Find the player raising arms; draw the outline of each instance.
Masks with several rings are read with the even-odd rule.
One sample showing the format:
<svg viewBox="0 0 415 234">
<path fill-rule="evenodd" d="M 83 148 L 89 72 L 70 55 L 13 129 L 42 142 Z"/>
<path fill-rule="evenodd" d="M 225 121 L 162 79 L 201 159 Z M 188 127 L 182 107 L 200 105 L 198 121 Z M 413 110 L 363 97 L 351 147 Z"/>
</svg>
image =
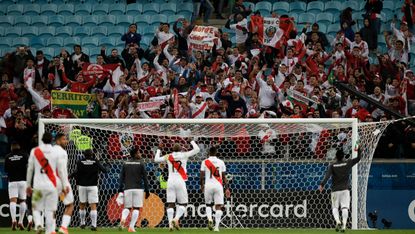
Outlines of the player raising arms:
<svg viewBox="0 0 415 234">
<path fill-rule="evenodd" d="M 28 155 L 20 150 L 20 144 L 14 141 L 11 145 L 11 154 L 6 155 L 4 168 L 6 173 L 8 174 L 8 190 L 10 202 L 10 212 L 12 220 L 12 230 L 16 230 L 17 223 L 16 218 L 16 207 L 18 199 L 20 208 L 19 211 L 19 223 L 18 223 L 20 230 L 24 230 L 23 221 L 26 210 L 26 180 L 26 172 L 28 160 Z"/>
<path fill-rule="evenodd" d="M 55 229 L 56 225 L 54 216 L 57 209 L 58 199 L 58 189 L 62 187 L 60 183 L 63 183 L 64 193 L 68 193 L 70 189 L 69 185 L 66 180 L 57 177 L 57 173 L 64 175 L 64 166 L 59 158 L 59 152 L 56 152 L 56 148 L 51 145 L 52 141 L 52 136 L 50 132 L 45 132 L 42 137 L 43 144 L 33 149 L 30 154 L 28 164 L 26 182 L 27 190 L 27 194 L 32 196 L 33 213 L 33 217 L 38 233 L 41 233 L 42 225 L 41 216 L 41 212 L 43 212 L 46 220 L 45 224 L 46 228 L 46 234 L 55 233 Z M 32 180 L 33 182 L 33 190 L 32 187 Z"/>
<path fill-rule="evenodd" d="M 99 200 L 98 193 L 98 186 L 99 172 L 107 173 L 108 170 L 95 158 L 92 150 L 89 149 L 84 151 L 85 158 L 78 161 L 77 166 L 75 170 L 70 177 L 74 176 L 76 180 L 78 186 L 79 200 L 79 209 L 81 229 L 85 229 L 86 206 L 87 201 L 90 207 L 91 229 L 93 231 L 97 231 L 97 205 Z"/>
<path fill-rule="evenodd" d="M 133 148 L 130 153 L 132 159 L 124 163 L 121 170 L 120 175 L 120 185 L 119 190 L 120 194 L 119 197 L 124 195 L 124 210 L 122 211 L 122 215 L 120 225 L 121 230 L 124 226 L 127 218 L 132 207 L 133 209 L 131 220 L 129 226 L 128 232 L 136 232 L 135 227 L 137 220 L 139 216 L 139 211 L 143 204 L 143 193 L 144 191 L 146 200 L 150 195 L 146 169 L 145 168 L 145 163 L 141 159 L 141 154 L 137 148 Z M 121 192 L 124 191 L 124 194 Z"/>
<path fill-rule="evenodd" d="M 212 205 L 215 204 L 215 224 L 214 231 L 219 231 L 219 226 L 223 213 L 222 209 L 224 204 L 224 187 L 226 192 L 226 195 L 229 199 L 230 193 L 226 177 L 226 168 L 225 164 L 221 159 L 217 158 L 217 148 L 213 145 L 209 150 L 209 157 L 202 162 L 201 167 L 201 178 L 200 176 L 201 189 L 204 193 L 205 200 L 206 206 L 206 212 L 208 220 L 208 226 L 209 230 L 213 230 L 212 209 Z"/>
<path fill-rule="evenodd" d="M 61 226 L 58 231 L 59 233 L 64 234 L 68 234 L 68 227 L 70 223 L 72 214 L 74 209 L 74 197 L 73 192 L 68 179 L 68 172 L 67 168 L 68 162 L 68 155 L 65 149 L 68 144 L 68 140 L 65 134 L 59 133 L 55 137 L 55 141 L 56 145 L 54 147 L 55 151 L 59 153 L 59 158 L 60 162 L 64 167 L 64 174 L 59 173 L 58 176 L 68 184 L 69 188 L 69 192 L 65 195 L 62 201 L 65 207 L 65 210 L 62 219 Z"/>
<path fill-rule="evenodd" d="M 361 158 L 361 154 L 356 145 L 356 150 L 358 150 L 358 156 L 355 158 L 347 160 L 344 159 L 344 153 L 342 149 L 336 152 L 336 161 L 329 165 L 324 178 L 321 182 L 319 186 L 320 193 L 323 191 L 324 186 L 330 177 L 332 178 L 331 195 L 332 207 L 332 211 L 334 218 L 336 222 L 336 231 L 345 232 L 348 217 L 348 213 L 350 205 L 349 177 L 350 177 L 352 167 L 359 162 Z M 339 206 L 341 207 L 342 213 L 342 222 L 340 222 L 339 213 Z"/>
<path fill-rule="evenodd" d="M 181 152 L 182 149 L 180 145 L 176 143 L 173 147 L 173 153 L 162 156 L 159 148 L 157 151 L 155 157 L 155 162 L 167 162 L 169 174 L 168 173 L 167 188 L 167 213 L 169 224 L 169 228 L 172 232 L 174 226 L 179 231 L 179 220 L 185 212 L 188 201 L 188 195 L 185 181 L 187 181 L 187 172 L 186 166 L 188 158 L 200 152 L 200 148 L 194 141 L 190 141 L 193 148 L 191 151 L 185 152 Z M 173 220 L 174 208 L 177 201 L 176 214 Z"/>
</svg>

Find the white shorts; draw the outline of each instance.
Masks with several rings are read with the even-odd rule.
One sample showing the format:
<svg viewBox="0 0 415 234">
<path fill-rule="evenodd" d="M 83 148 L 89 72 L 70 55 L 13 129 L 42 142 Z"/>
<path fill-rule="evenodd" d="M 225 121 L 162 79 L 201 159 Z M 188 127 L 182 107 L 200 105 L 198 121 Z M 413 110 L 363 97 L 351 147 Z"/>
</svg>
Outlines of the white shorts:
<svg viewBox="0 0 415 234">
<path fill-rule="evenodd" d="M 167 203 L 171 203 L 186 204 L 188 203 L 188 195 L 186 186 L 185 181 L 184 181 L 180 179 L 172 179 L 167 181 Z"/>
<path fill-rule="evenodd" d="M 224 195 L 223 188 L 220 184 L 216 184 L 208 183 L 209 184 L 205 184 L 204 195 L 206 204 L 210 204 L 214 203 L 216 205 L 223 205 L 224 203 Z"/>
<path fill-rule="evenodd" d="M 339 208 L 340 206 L 340 209 L 346 208 L 349 209 L 350 205 L 350 194 L 349 190 L 343 190 L 341 191 L 332 192 L 331 194 L 332 204 L 332 208 Z"/>
<path fill-rule="evenodd" d="M 127 208 L 137 207 L 141 207 L 143 206 L 144 190 L 142 189 L 129 189 L 124 191 L 124 207 Z"/>
<path fill-rule="evenodd" d="M 65 196 L 63 201 L 62 201 L 65 206 L 70 205 L 68 204 L 73 204 L 74 202 L 74 197 L 72 188 L 70 188 L 69 193 Z"/>
<path fill-rule="evenodd" d="M 33 192 L 32 201 L 32 206 L 34 210 L 41 211 L 55 211 L 57 210 L 58 200 L 58 192 L 55 190 L 35 190 L 34 188 Z M 37 201 L 35 198 L 35 194 L 39 192 L 40 194 L 39 198 Z"/>
<path fill-rule="evenodd" d="M 8 184 L 8 188 L 9 198 L 17 198 L 22 200 L 26 200 L 26 181 L 16 181 L 14 182 L 9 182 Z"/>
<path fill-rule="evenodd" d="M 94 204 L 98 203 L 99 199 L 98 194 L 98 186 L 78 186 L 79 198 L 80 203 L 85 203 Z"/>
</svg>

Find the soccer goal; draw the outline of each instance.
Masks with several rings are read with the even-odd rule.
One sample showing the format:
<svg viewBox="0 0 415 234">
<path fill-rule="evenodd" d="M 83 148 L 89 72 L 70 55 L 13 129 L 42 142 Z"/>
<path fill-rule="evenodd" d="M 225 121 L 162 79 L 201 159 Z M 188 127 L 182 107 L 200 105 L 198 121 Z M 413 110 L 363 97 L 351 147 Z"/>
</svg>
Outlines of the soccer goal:
<svg viewBox="0 0 415 234">
<path fill-rule="evenodd" d="M 206 157 L 208 148 L 213 145 L 218 147 L 219 157 L 225 161 L 232 194 L 231 198 L 225 200 L 225 209 L 222 224 L 227 227 L 244 228 L 332 228 L 335 224 L 332 217 L 329 186 L 322 194 L 318 190 L 318 184 L 323 177 L 328 163 L 332 161 L 337 150 L 343 150 L 348 157 L 356 157 L 356 153 L 353 149 L 358 140 L 362 151 L 362 161 L 352 170 L 351 187 L 352 202 L 348 227 L 355 229 L 367 228 L 366 213 L 366 195 L 368 178 L 372 157 L 381 134 L 387 126 L 388 122 L 360 124 L 354 119 L 265 119 L 69 119 L 39 119 L 39 137 L 46 131 L 53 133 L 63 132 L 71 140 L 67 150 L 69 157 L 69 174 L 73 171 L 77 161 L 82 157 L 83 150 L 92 148 L 96 156 L 110 169 L 109 173 L 100 175 L 99 184 L 98 227 L 109 227 L 118 225 L 122 209 L 115 201 L 118 190 L 118 177 L 121 163 L 126 160 L 132 147 L 138 147 L 147 165 L 151 195 L 145 202 L 136 226 L 159 227 L 167 227 L 167 219 L 164 210 L 166 169 L 151 160 L 159 147 L 163 154 L 172 152 L 173 143 L 180 143 L 184 149 L 190 149 L 190 140 L 195 139 L 202 151 L 188 162 L 188 181 L 189 203 L 185 216 L 181 222 L 182 227 L 200 228 L 206 226 L 205 204 L 199 183 L 200 162 Z M 72 226 L 79 226 L 79 215 L 76 207 L 72 221 Z M 73 186 L 77 208 L 78 196 L 75 181 L 71 180 Z M 63 207 L 59 206 L 58 219 L 62 216 Z"/>
</svg>

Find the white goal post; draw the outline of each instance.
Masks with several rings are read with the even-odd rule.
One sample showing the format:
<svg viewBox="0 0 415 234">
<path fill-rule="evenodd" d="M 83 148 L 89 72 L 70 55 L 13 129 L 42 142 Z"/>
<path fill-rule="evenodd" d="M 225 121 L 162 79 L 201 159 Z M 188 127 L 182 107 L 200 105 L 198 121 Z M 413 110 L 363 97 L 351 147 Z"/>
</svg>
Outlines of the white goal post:
<svg viewBox="0 0 415 234">
<path fill-rule="evenodd" d="M 119 208 L 112 203 L 116 190 L 118 166 L 127 156 L 129 149 L 134 146 L 139 147 L 151 173 L 152 193 L 156 199 L 162 201 L 164 191 L 158 178 L 163 175 L 162 169 L 152 164 L 153 153 L 160 143 L 167 145 L 174 141 L 184 144 L 190 139 L 195 139 L 203 150 L 190 163 L 188 188 L 189 192 L 189 204 L 183 225 L 187 227 L 204 227 L 203 210 L 204 202 L 196 179 L 201 161 L 206 155 L 206 150 L 211 145 L 218 145 L 231 177 L 231 185 L 233 201 L 227 203 L 223 225 L 230 227 L 264 227 L 275 228 L 286 227 L 290 228 L 303 227 L 330 228 L 334 226 L 329 195 L 329 185 L 323 194 L 317 192 L 318 183 L 322 178 L 329 162 L 333 160 L 333 151 L 342 149 L 353 158 L 357 156 L 357 152 L 352 149 L 359 139 L 360 146 L 365 147 L 361 163 L 352 169 L 351 190 L 351 215 L 347 225 L 353 229 L 367 228 L 366 213 L 366 197 L 367 181 L 373 154 L 381 133 L 387 128 L 387 123 L 359 124 L 356 119 L 273 119 L 269 118 L 255 119 L 49 119 L 39 118 L 39 143 L 44 131 L 61 132 L 70 136 L 74 128 L 93 139 L 93 150 L 97 157 L 106 163 L 111 169 L 110 175 L 100 175 L 100 198 L 98 226 L 116 226 Z M 140 213 L 138 226 L 145 226 L 166 227 L 165 217 L 154 217 L 164 215 L 164 207 L 153 208 Z M 72 171 L 77 160 L 81 157 L 82 151 L 78 149 L 74 139 L 70 139 L 72 143 L 68 147 L 69 162 L 68 170 Z M 77 210 L 72 221 L 74 227 L 79 225 Z M 71 180 L 77 204 L 78 198 L 75 182 Z M 58 220 L 63 211 L 61 206 L 58 212 Z M 161 210 L 156 214 L 151 214 L 155 210 Z"/>
</svg>

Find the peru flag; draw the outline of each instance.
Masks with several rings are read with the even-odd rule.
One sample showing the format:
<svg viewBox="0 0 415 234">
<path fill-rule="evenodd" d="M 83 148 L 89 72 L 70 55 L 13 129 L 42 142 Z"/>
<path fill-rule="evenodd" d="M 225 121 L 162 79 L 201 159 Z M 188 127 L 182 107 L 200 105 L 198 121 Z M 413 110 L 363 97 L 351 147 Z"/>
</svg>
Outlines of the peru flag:
<svg viewBox="0 0 415 234">
<path fill-rule="evenodd" d="M 279 18 L 273 18 L 257 16 L 251 16 L 251 21 L 250 30 L 254 32 L 256 31 L 258 33 L 259 41 L 264 45 L 276 48 L 280 46 L 282 42 L 281 38 L 282 39 L 284 35 L 284 30 L 283 30 L 279 27 L 280 22 Z"/>
</svg>

